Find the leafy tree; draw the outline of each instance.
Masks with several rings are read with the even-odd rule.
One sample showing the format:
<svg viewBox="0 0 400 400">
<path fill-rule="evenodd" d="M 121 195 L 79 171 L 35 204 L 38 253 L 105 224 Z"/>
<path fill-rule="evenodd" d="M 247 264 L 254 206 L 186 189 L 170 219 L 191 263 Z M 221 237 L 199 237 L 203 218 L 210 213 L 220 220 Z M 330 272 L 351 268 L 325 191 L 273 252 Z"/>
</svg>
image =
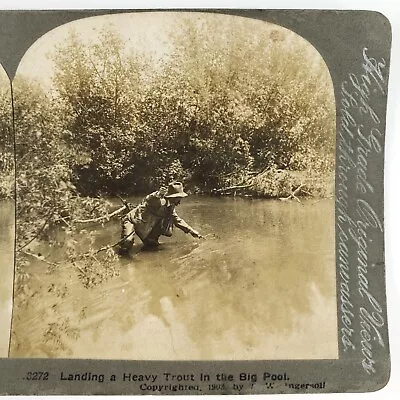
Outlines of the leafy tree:
<svg viewBox="0 0 400 400">
<path fill-rule="evenodd" d="M 54 84 L 63 108 L 63 112 L 67 119 L 65 129 L 66 140 L 70 148 L 82 155 L 74 169 L 77 186 L 82 193 L 115 192 L 126 184 L 124 178 L 134 167 L 132 156 L 132 150 L 136 140 L 136 129 L 138 124 L 136 103 L 141 100 L 141 88 L 144 83 L 144 72 L 146 65 L 142 57 L 126 54 L 123 43 L 116 33 L 109 29 L 103 29 L 97 43 L 84 45 L 76 34 L 72 33 L 64 45 L 59 47 L 54 57 L 56 69 Z"/>
<path fill-rule="evenodd" d="M 14 176 L 13 171 L 14 167 L 13 156 L 13 146 L 12 123 L 12 108 L 10 83 L 4 70 L 0 66 L 0 199 L 5 198 L 13 198 L 13 184 Z"/>
<path fill-rule="evenodd" d="M 201 19 L 183 18 L 180 27 L 171 36 L 173 51 L 164 58 L 159 65 L 154 65 L 142 54 L 129 53 L 120 37 L 112 28 L 102 29 L 97 42 L 86 44 L 73 32 L 53 57 L 56 68 L 54 83 L 64 117 L 64 131 L 68 145 L 80 158 L 73 168 L 74 181 L 80 193 L 129 193 L 151 190 L 171 179 L 183 179 L 190 185 L 207 191 L 230 182 L 242 180 L 245 172 L 251 170 L 261 171 L 272 168 L 310 171 L 316 168 L 326 171 L 333 168 L 334 112 L 333 94 L 325 64 L 316 61 L 315 53 L 305 41 L 288 31 L 267 25 L 255 35 L 247 20 L 222 19 L 217 15 Z"/>
<path fill-rule="evenodd" d="M 51 243 L 56 243 L 50 235 L 55 225 L 66 218 L 72 220 L 85 217 L 90 206 L 94 207 L 93 214 L 106 212 L 105 206 L 93 206 L 99 202 L 94 199 L 85 206 L 84 201 L 80 196 L 72 182 L 74 166 L 80 158 L 69 146 L 65 138 L 62 115 L 52 101 L 37 83 L 31 82 L 19 76 L 14 82 L 16 143 L 16 159 L 17 165 L 16 172 L 17 194 L 16 204 L 17 222 L 17 241 L 19 250 L 27 249 L 41 239 L 46 238 Z"/>
</svg>

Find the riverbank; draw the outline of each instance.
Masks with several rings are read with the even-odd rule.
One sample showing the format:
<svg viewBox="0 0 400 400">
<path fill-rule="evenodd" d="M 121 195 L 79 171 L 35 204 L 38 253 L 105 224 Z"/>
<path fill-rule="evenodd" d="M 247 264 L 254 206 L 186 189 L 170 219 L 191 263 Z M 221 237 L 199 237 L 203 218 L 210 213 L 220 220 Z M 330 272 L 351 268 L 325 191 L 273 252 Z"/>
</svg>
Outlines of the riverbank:
<svg viewBox="0 0 400 400">
<path fill-rule="evenodd" d="M 294 171 L 272 168 L 257 174 L 249 174 L 233 185 L 232 182 L 225 187 L 214 189 L 210 193 L 214 195 L 228 195 L 248 197 L 287 200 L 302 197 L 330 198 L 334 196 L 334 172 L 322 173 L 311 171 Z"/>
</svg>

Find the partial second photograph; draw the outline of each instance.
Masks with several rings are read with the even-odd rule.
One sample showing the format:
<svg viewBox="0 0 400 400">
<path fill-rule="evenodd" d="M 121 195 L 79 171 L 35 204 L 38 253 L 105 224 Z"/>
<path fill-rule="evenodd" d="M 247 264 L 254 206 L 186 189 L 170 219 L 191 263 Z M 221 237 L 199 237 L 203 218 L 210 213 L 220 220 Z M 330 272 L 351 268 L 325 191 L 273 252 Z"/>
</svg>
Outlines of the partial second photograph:
<svg viewBox="0 0 400 400">
<path fill-rule="evenodd" d="M 0 171 L 0 218 L 3 227 L 0 238 L 0 266 L 12 279 L 0 282 L 0 316 L 7 314 L 12 327 L 0 328 L 0 351 L 13 358 L 43 358 L 141 360 L 261 360 L 338 359 L 335 247 L 335 99 L 330 71 L 317 49 L 295 32 L 267 21 L 209 12 L 160 11 L 116 14 L 86 18 L 60 26 L 39 38 L 24 55 L 11 86 L 8 79 L 0 77 L 1 148 Z"/>
<path fill-rule="evenodd" d="M 8 357 L 10 338 L 13 296 L 14 262 L 15 217 L 14 196 L 15 181 L 14 166 L 13 130 L 12 115 L 12 89 L 11 82 L 2 66 L 0 64 L 0 269 L 1 273 L 0 286 L 0 358 L 4 358 Z"/>
</svg>

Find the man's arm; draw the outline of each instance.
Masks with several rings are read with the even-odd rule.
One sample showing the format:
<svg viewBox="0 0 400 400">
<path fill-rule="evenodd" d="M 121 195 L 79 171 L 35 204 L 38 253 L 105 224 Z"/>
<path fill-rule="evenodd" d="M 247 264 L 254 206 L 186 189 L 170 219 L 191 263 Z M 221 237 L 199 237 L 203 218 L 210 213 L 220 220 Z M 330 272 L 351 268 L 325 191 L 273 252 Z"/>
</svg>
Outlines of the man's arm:
<svg viewBox="0 0 400 400">
<path fill-rule="evenodd" d="M 199 232 L 198 232 L 194 229 L 188 224 L 180 217 L 178 215 L 175 210 L 174 210 L 172 214 L 172 217 L 174 225 L 186 233 L 190 233 L 193 237 L 202 238 L 202 237 Z"/>
</svg>

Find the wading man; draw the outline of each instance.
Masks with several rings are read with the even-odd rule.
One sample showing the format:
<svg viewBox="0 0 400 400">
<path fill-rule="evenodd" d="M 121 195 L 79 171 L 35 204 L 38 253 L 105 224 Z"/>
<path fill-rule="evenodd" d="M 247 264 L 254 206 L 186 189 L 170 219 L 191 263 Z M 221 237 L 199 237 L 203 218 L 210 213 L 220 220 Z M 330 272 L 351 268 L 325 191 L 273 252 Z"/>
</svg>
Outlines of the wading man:
<svg viewBox="0 0 400 400">
<path fill-rule="evenodd" d="M 176 213 L 175 208 L 183 198 L 189 196 L 183 191 L 183 186 L 181 182 L 174 182 L 168 185 L 168 189 L 163 188 L 146 196 L 139 205 L 127 214 L 122 221 L 121 241 L 119 251 L 121 255 L 128 253 L 133 246 L 135 233 L 142 241 L 147 249 L 156 248 L 159 244 L 158 240 L 161 235 L 166 236 L 172 236 L 173 225 L 177 227 L 186 233 L 190 233 L 194 237 L 199 238 L 203 237 L 197 231 L 190 226 L 181 218 Z"/>
</svg>

